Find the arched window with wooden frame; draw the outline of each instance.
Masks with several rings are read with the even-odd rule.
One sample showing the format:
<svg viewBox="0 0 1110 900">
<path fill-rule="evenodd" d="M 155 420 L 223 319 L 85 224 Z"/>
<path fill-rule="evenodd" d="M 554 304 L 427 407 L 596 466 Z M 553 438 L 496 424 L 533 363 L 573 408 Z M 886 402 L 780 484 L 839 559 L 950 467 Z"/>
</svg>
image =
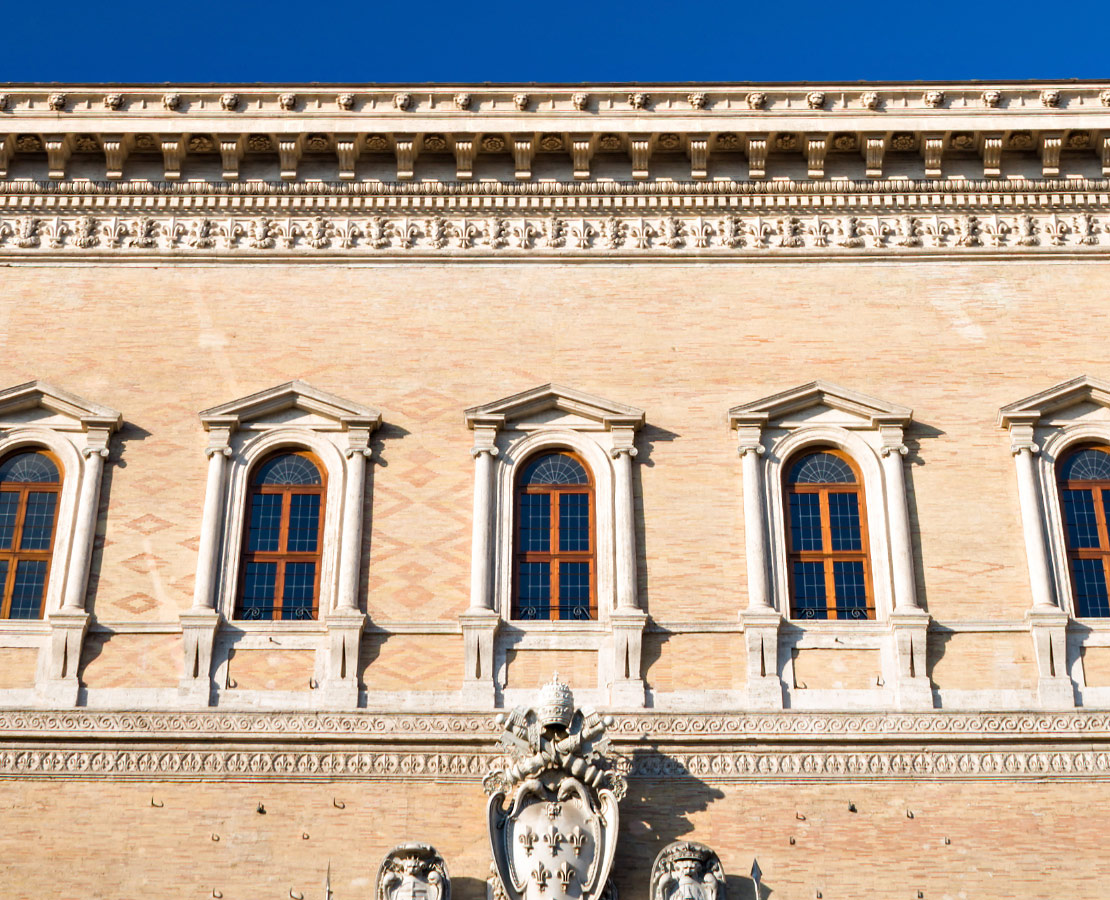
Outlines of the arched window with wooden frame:
<svg viewBox="0 0 1110 900">
<path fill-rule="evenodd" d="M 1088 445 L 1072 450 L 1063 457 L 1057 467 L 1057 481 L 1063 515 L 1068 567 L 1074 594 L 1076 617 L 1110 617 L 1110 599 L 1107 592 L 1110 579 L 1110 536 L 1107 523 L 1110 518 L 1110 446 Z"/>
<path fill-rule="evenodd" d="M 325 469 L 314 455 L 306 451 L 283 450 L 262 460 L 251 474 L 248 504 L 248 523 L 245 531 L 236 618 L 243 620 L 308 620 L 318 618 L 319 610 L 322 524 L 324 520 L 326 488 Z"/>
<path fill-rule="evenodd" d="M 784 486 L 789 587 L 792 618 L 799 620 L 831 619 L 854 620 L 873 619 L 875 615 L 862 480 L 852 459 L 838 449 L 822 448 L 807 451 L 788 462 Z"/>
<path fill-rule="evenodd" d="M 3 586 L 3 596 L 0 602 L 0 619 L 37 619 L 43 617 L 43 601 L 48 581 L 55 538 L 62 481 L 60 462 L 52 453 L 39 449 L 18 451 L 0 460 L 0 582 Z"/>
<path fill-rule="evenodd" d="M 513 618 L 519 620 L 590 620 L 597 619 L 595 505 L 595 483 L 591 472 L 580 456 L 567 450 L 543 452 L 524 463 L 517 481 L 515 495 Z"/>
</svg>

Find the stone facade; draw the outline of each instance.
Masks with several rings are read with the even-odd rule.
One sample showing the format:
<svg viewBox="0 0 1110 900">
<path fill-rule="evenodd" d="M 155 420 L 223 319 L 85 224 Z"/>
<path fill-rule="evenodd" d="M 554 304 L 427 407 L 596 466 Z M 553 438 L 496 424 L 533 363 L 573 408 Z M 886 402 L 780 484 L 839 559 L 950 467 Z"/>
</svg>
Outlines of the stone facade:
<svg viewBox="0 0 1110 900">
<path fill-rule="evenodd" d="M 605 756 L 627 781 L 611 878 L 622 897 L 754 898 L 753 858 L 770 897 L 935 897 L 1092 896 L 1109 873 L 1096 809 L 1110 785 L 1110 620 L 1074 616 L 1052 465 L 1076 440 L 1110 440 L 1110 373 L 1104 352 L 1110 273 L 1110 84 L 867 86 L 189 87 L 9 86 L 0 93 L 0 248 L 5 381 L 0 382 L 0 454 L 29 442 L 51 447 L 66 470 L 59 546 L 41 621 L 0 620 L 0 852 L 10 897 L 325 897 L 355 900 L 389 894 L 482 900 L 491 874 L 482 779 L 503 753 L 494 716 L 526 705 L 557 670 L 579 703 L 612 717 Z M 512 467 L 551 440 L 575 449 L 597 473 L 599 615 L 592 623 L 519 623 L 508 618 Z M 856 457 L 866 491 L 877 616 L 865 622 L 794 622 L 785 601 L 781 463 L 816 440 Z M 305 622 L 237 622 L 232 614 L 247 471 L 260 452 L 294 439 L 313 449 L 329 475 L 320 618 Z"/>
</svg>

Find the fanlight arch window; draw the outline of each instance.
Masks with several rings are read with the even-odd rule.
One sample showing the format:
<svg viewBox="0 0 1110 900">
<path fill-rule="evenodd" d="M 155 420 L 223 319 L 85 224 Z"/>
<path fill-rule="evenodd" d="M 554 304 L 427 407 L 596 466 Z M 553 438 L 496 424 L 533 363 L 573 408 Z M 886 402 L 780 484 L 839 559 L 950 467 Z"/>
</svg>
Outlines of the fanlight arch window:
<svg viewBox="0 0 1110 900">
<path fill-rule="evenodd" d="M 1110 536 L 1107 523 L 1110 518 L 1110 446 L 1084 446 L 1076 449 L 1064 456 L 1057 468 L 1057 480 L 1063 515 L 1069 575 L 1072 583 L 1076 617 L 1110 617 L 1110 599 L 1107 592 L 1110 579 Z"/>
<path fill-rule="evenodd" d="M 544 452 L 524 463 L 517 481 L 515 498 L 513 619 L 522 620 L 589 620 L 597 618 L 596 575 L 595 482 L 589 469 L 581 458 L 570 451 Z"/>
<path fill-rule="evenodd" d="M 824 449 L 806 451 L 788 462 L 784 485 L 789 592 L 792 618 L 802 620 L 829 619 L 874 619 L 875 613 L 862 482 L 857 470 L 847 455 L 838 450 Z"/>
<path fill-rule="evenodd" d="M 248 505 L 248 521 L 244 539 L 243 558 L 235 617 L 244 620 L 306 620 L 318 618 L 319 610 L 322 524 L 324 520 L 326 484 L 323 465 L 309 452 L 284 450 L 265 459 L 251 472 Z"/>
<path fill-rule="evenodd" d="M 41 450 L 24 451 L 10 454 L 0 462 L 0 584 L 4 588 L 0 606 L 0 618 L 21 619 L 41 619 L 54 545 L 62 480 L 60 464 L 52 454 Z"/>
</svg>

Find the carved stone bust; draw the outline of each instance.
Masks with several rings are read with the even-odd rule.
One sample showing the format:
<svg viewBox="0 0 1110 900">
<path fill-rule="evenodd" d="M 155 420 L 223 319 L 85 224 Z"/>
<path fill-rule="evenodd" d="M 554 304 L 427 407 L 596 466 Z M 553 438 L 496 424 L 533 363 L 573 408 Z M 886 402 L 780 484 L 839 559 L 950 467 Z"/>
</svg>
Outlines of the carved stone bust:
<svg viewBox="0 0 1110 900">
<path fill-rule="evenodd" d="M 451 900 L 450 880 L 444 859 L 432 845 L 413 842 L 397 845 L 383 859 L 377 877 L 377 900 Z"/>
<path fill-rule="evenodd" d="M 724 871 L 715 852 L 706 845 L 690 841 L 677 841 L 668 845 L 660 851 L 654 863 L 651 876 L 651 900 L 726 900 L 726 884 Z"/>
</svg>

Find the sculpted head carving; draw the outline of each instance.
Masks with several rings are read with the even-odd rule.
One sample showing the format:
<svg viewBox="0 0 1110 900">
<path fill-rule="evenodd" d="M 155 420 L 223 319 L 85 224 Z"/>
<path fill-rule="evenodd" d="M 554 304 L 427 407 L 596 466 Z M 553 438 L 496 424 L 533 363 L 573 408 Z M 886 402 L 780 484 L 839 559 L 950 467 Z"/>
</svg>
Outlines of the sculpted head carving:
<svg viewBox="0 0 1110 900">
<path fill-rule="evenodd" d="M 451 885 L 445 862 L 436 849 L 427 843 L 403 843 L 393 848 L 382 861 L 378 871 L 376 900 L 451 900 Z"/>
<path fill-rule="evenodd" d="M 287 92 L 279 94 L 279 106 L 284 110 L 289 111 L 295 109 L 297 98 L 295 93 Z"/>
<path fill-rule="evenodd" d="M 404 111 L 409 109 L 412 104 L 412 98 L 410 94 L 402 92 L 394 95 L 393 104 L 397 109 Z"/>
<path fill-rule="evenodd" d="M 599 900 L 605 892 L 615 852 L 618 830 L 618 802 L 626 792 L 626 782 L 602 754 L 607 748 L 606 728 L 613 722 L 588 709 L 576 709 L 571 690 L 555 676 L 541 691 L 533 707 L 519 707 L 497 721 L 505 727 L 501 742 L 507 754 L 488 774 L 483 784 L 489 794 L 488 827 L 496 877 L 506 900 Z"/>
<path fill-rule="evenodd" d="M 232 111 L 238 108 L 240 102 L 240 98 L 238 94 L 229 92 L 221 95 L 220 102 L 222 109 L 228 111 Z"/>
<path fill-rule="evenodd" d="M 879 93 L 872 91 L 861 94 L 861 104 L 865 109 L 874 110 L 878 109 L 880 102 Z"/>
<path fill-rule="evenodd" d="M 354 107 L 355 97 L 353 93 L 341 93 L 337 95 L 337 106 L 342 110 L 350 110 Z"/>
<path fill-rule="evenodd" d="M 726 881 L 723 868 L 715 852 L 706 845 L 690 841 L 677 841 L 666 846 L 659 853 L 652 868 L 650 900 L 726 900 Z"/>
<path fill-rule="evenodd" d="M 928 90 L 923 96 L 923 101 L 926 106 L 932 108 L 938 108 L 944 103 L 945 95 L 943 91 L 937 90 Z"/>
<path fill-rule="evenodd" d="M 768 99 L 766 93 L 762 92 L 752 92 L 747 95 L 746 101 L 750 109 L 762 109 L 766 104 Z"/>
<path fill-rule="evenodd" d="M 589 100 L 589 94 L 582 92 L 577 92 L 572 95 L 572 104 L 576 110 L 581 111 L 585 109 Z"/>
<path fill-rule="evenodd" d="M 55 111 L 60 111 L 65 108 L 67 101 L 67 95 L 64 93 L 53 93 L 49 95 L 48 102 L 49 108 Z"/>
<path fill-rule="evenodd" d="M 989 108 L 997 108 L 1001 99 L 1001 91 L 994 89 L 990 89 L 983 92 L 982 96 L 982 100 L 985 106 Z"/>
<path fill-rule="evenodd" d="M 525 93 L 518 93 L 514 95 L 513 101 L 516 108 L 520 111 L 526 110 L 530 101 L 529 95 Z"/>
<path fill-rule="evenodd" d="M 174 111 L 180 108 L 182 100 L 180 94 L 174 93 L 166 93 L 163 97 L 163 106 L 170 111 Z"/>
</svg>

